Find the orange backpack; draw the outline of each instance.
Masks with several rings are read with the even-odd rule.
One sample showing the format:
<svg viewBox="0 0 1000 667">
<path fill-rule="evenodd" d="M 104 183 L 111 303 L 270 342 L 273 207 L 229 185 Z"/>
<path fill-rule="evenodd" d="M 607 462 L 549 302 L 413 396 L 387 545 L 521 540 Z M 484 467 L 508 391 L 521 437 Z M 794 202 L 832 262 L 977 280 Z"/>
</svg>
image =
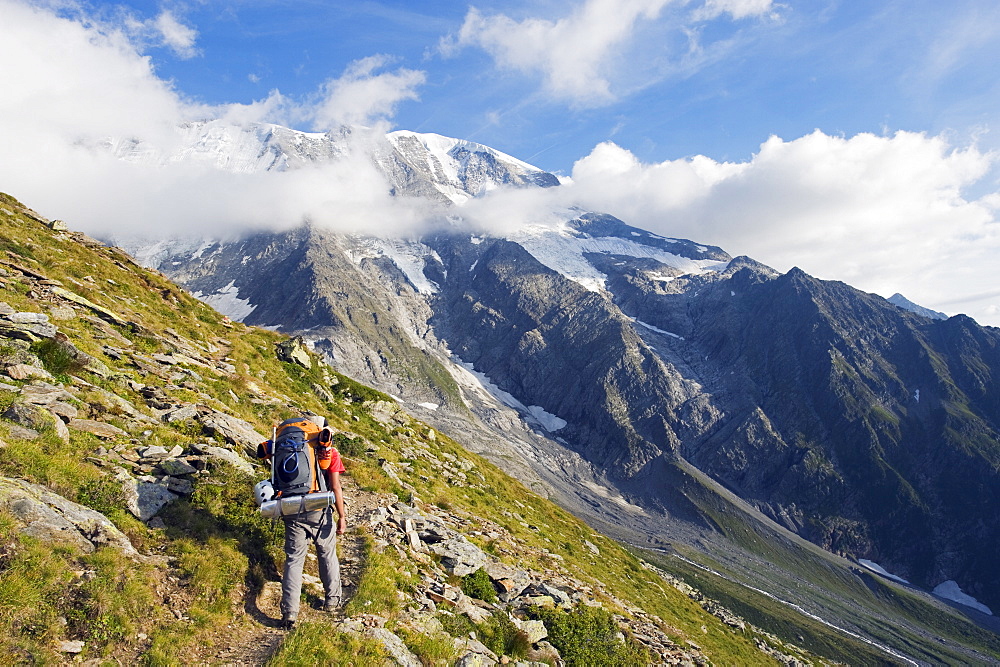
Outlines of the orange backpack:
<svg viewBox="0 0 1000 667">
<path fill-rule="evenodd" d="M 304 416 L 285 420 L 275 428 L 271 446 L 272 476 L 271 480 L 275 490 L 279 496 L 301 495 L 315 491 L 327 491 L 326 477 L 319 469 L 318 458 L 316 452 L 316 447 L 325 447 L 330 441 L 330 432 L 328 428 L 322 428 Z"/>
</svg>

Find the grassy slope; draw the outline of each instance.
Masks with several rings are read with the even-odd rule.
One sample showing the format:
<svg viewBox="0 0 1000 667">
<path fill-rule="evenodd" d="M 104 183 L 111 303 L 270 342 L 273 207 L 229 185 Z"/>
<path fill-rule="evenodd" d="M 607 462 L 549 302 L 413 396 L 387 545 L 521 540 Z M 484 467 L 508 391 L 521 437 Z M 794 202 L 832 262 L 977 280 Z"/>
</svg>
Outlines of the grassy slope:
<svg viewBox="0 0 1000 667">
<path fill-rule="evenodd" d="M 94 436 L 74 431 L 67 447 L 50 431 L 34 442 L 14 439 L 0 421 L 0 436 L 6 440 L 0 473 L 46 485 L 70 499 L 105 512 L 150 559 L 137 563 L 108 548 L 86 556 L 68 547 L 53 548 L 21 534 L 10 516 L 0 516 L 0 652 L 20 661 L 52 663 L 61 659 L 54 642 L 69 638 L 86 640 L 84 658 L 114 655 L 153 664 L 179 663 L 222 643 L 251 622 L 242 612 L 244 600 L 267 580 L 275 578 L 280 560 L 280 530 L 256 515 L 248 481 L 229 469 L 220 469 L 196 485 L 195 493 L 161 512 L 166 528 L 150 528 L 127 513 L 121 491 L 95 459 L 103 443 Z M 406 441 L 427 436 L 427 427 L 410 421 L 393 428 L 373 418 L 363 401 L 380 398 L 377 392 L 315 367 L 310 371 L 277 360 L 273 352 L 280 335 L 230 322 L 159 275 L 141 268 L 116 249 L 80 244 L 80 239 L 52 232 L 7 195 L 0 195 L 0 260 L 39 273 L 134 324 L 112 327 L 144 355 L 170 351 L 161 334 L 169 330 L 236 368 L 223 376 L 200 370 L 170 392 L 177 399 L 203 403 L 252 422 L 262 433 L 293 409 L 327 414 L 333 425 L 355 437 L 341 444 L 349 458 L 349 472 L 367 488 L 408 494 L 384 477 L 374 456 L 400 462 Z M 737 633 L 641 566 L 639 560 L 550 502 L 533 495 L 483 459 L 470 454 L 448 438 L 437 437 L 432 446 L 473 463 L 482 479 L 466 487 L 452 487 L 419 461 L 412 461 L 406 480 L 426 500 L 468 515 L 472 522 L 492 522 L 506 527 L 514 539 L 505 548 L 516 554 L 519 544 L 556 553 L 575 576 L 594 582 L 594 588 L 659 616 L 678 642 L 693 638 L 716 664 L 758 664 L 771 662 L 755 648 L 753 633 Z M 166 382 L 101 353 L 105 344 L 120 345 L 93 319 L 78 317 L 56 323 L 76 346 L 107 364 L 114 373 L 106 378 L 73 368 L 53 368 L 59 381 L 70 383 L 72 374 L 142 407 L 138 386 Z M 83 390 L 81 408 L 103 411 L 108 420 L 129 431 L 135 441 L 172 447 L 207 439 L 191 422 L 151 425 L 133 423 L 95 390 Z M 44 311 L 40 298 L 17 273 L 9 270 L 2 280 L 2 299 L 19 311 Z M 331 659 L 378 650 L 344 638 L 324 647 Z M 324 402 L 311 387 L 316 384 L 331 388 L 335 401 Z M 16 399 L 13 392 L 0 392 L 0 409 Z M 584 539 L 599 546 L 600 557 L 580 547 Z M 498 549 L 478 538 L 486 549 Z"/>
<path fill-rule="evenodd" d="M 689 494 L 722 534 L 737 547 L 766 561 L 748 567 L 733 549 L 715 549 L 715 553 L 678 548 L 684 556 L 722 577 L 678 560 L 653 553 L 644 556 L 685 580 L 758 626 L 815 653 L 853 664 L 879 664 L 887 659 L 886 653 L 811 619 L 792 608 L 751 590 L 750 586 L 765 589 L 788 601 L 810 600 L 809 611 L 844 628 L 867 635 L 880 644 L 896 647 L 911 658 L 936 664 L 967 664 L 971 657 L 960 647 L 968 647 L 1000 661 L 1000 636 L 983 629 L 952 608 L 904 586 L 873 575 L 809 543 L 762 523 L 760 519 L 740 512 L 739 505 L 721 506 L 716 492 L 693 484 Z M 806 589 L 810 592 L 804 597 L 796 592 Z"/>
</svg>

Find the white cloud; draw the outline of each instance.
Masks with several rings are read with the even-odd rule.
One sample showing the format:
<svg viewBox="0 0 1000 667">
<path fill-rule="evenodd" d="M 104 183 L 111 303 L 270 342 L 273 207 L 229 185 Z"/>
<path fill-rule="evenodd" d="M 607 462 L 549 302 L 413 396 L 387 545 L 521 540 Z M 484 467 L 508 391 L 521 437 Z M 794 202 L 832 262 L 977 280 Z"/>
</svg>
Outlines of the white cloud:
<svg viewBox="0 0 1000 667">
<path fill-rule="evenodd" d="M 672 38 L 664 36 L 676 29 L 683 37 L 684 48 L 699 51 L 700 46 L 690 44 L 695 34 L 678 21 L 661 20 L 664 9 L 675 0 L 584 0 L 565 17 L 554 20 L 539 18 L 513 19 L 503 14 L 485 15 L 476 8 L 470 8 L 458 33 L 442 39 L 438 49 L 447 57 L 466 47 L 474 46 L 486 50 L 500 68 L 542 77 L 544 92 L 555 99 L 567 101 L 577 107 L 595 107 L 614 102 L 623 89 L 649 84 L 635 82 L 639 72 L 655 78 L 671 68 L 669 55 Z M 709 0 L 692 14 L 696 21 L 705 21 L 727 13 L 736 19 L 757 15 L 773 15 L 772 0 Z M 639 33 L 644 33 L 644 40 L 637 42 Z M 651 32 L 642 30 L 652 26 Z"/>
<path fill-rule="evenodd" d="M 734 19 L 738 20 L 752 16 L 774 16 L 774 6 L 771 0 L 706 0 L 705 4 L 694 13 L 696 20 L 711 20 L 727 12 Z"/>
<path fill-rule="evenodd" d="M 226 174 L 204 163 L 156 158 L 139 165 L 121 162 L 100 146 L 110 138 L 120 141 L 138 140 L 156 156 L 171 156 L 180 148 L 178 127 L 186 121 L 215 118 L 245 126 L 253 122 L 289 122 L 293 120 L 386 120 L 397 102 L 412 96 L 423 75 L 405 70 L 384 74 L 375 72 L 385 59 L 363 60 L 317 93 L 314 106 L 275 92 L 255 103 L 209 107 L 190 103 L 156 75 L 135 37 L 126 21 L 112 26 L 88 17 L 67 19 L 43 8 L 14 0 L 0 0 L 0 88 L 5 92 L 0 98 L 0 188 L 50 217 L 66 219 L 72 226 L 94 234 L 201 232 L 207 234 L 236 233 L 242 229 L 293 225 L 305 219 L 343 229 L 357 229 L 371 220 L 365 214 L 385 220 L 384 230 L 412 228 L 422 218 L 420 211 L 390 198 L 388 186 L 364 153 L 364 132 L 357 132 L 359 148 L 337 164 L 318 169 L 300 169 L 279 174 Z"/>
<path fill-rule="evenodd" d="M 198 53 L 195 44 L 198 35 L 197 31 L 179 22 L 175 16 L 168 10 L 164 10 L 153 22 L 153 26 L 162 39 L 163 43 L 177 54 L 180 58 L 192 58 Z"/>
<path fill-rule="evenodd" d="M 955 148 L 943 137 L 902 131 L 890 136 L 860 134 L 850 138 L 830 136 L 818 131 L 790 142 L 772 136 L 748 163 L 719 163 L 703 156 L 654 164 L 642 164 L 630 152 L 610 143 L 601 144 L 573 167 L 573 201 L 589 208 L 610 212 L 628 222 L 658 233 L 719 245 L 734 254 L 747 254 L 784 272 L 795 265 L 820 278 L 843 280 L 858 288 L 888 296 L 897 291 L 923 305 L 948 312 L 966 312 L 986 322 L 998 323 L 986 308 L 999 302 L 996 294 L 989 294 L 1000 276 L 995 258 L 1000 255 L 1000 227 L 995 216 L 997 195 L 967 200 L 965 191 L 980 181 L 997 161 L 997 155 L 973 147 Z M 979 296 L 957 308 L 959 299 L 971 294 Z"/>
<path fill-rule="evenodd" d="M 327 81 L 323 86 L 322 99 L 313 111 L 313 125 L 316 130 L 323 131 L 342 125 L 370 125 L 392 117 L 398 104 L 406 100 L 418 100 L 416 89 L 425 82 L 426 76 L 422 71 L 400 68 L 393 72 L 375 73 L 390 63 L 391 59 L 383 55 L 376 55 L 356 61 L 347 68 L 341 77 Z"/>
<path fill-rule="evenodd" d="M 555 97 L 571 100 L 583 106 L 602 104 L 613 99 L 609 71 L 618 46 L 628 39 L 637 21 L 655 19 L 670 0 L 588 0 L 568 16 L 555 21 L 533 18 L 517 21 L 501 14 L 485 16 L 474 8 L 470 9 L 457 36 L 442 45 L 446 52 L 470 45 L 479 46 L 492 55 L 500 66 L 526 73 L 537 73 L 543 76 L 546 89 Z"/>
</svg>

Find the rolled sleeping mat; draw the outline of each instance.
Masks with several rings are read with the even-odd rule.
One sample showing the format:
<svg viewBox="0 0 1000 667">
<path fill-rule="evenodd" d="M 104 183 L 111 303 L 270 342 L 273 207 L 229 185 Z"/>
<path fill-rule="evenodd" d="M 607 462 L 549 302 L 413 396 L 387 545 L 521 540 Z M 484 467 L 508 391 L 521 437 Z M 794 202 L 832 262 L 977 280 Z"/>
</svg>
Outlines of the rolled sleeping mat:
<svg viewBox="0 0 1000 667">
<path fill-rule="evenodd" d="M 285 516 L 320 510 L 335 505 L 335 492 L 318 492 L 279 498 L 262 503 L 259 509 L 262 516 L 275 519 Z"/>
</svg>

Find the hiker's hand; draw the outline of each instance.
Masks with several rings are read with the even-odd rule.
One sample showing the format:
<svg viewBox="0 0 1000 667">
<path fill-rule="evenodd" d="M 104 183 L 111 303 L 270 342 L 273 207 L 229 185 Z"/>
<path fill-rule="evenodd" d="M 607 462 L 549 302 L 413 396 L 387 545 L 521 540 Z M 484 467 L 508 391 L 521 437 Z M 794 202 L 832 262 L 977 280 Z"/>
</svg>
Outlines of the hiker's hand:
<svg viewBox="0 0 1000 667">
<path fill-rule="evenodd" d="M 346 517 L 340 515 L 337 525 L 336 534 L 340 535 L 345 533 L 347 526 Z"/>
</svg>

